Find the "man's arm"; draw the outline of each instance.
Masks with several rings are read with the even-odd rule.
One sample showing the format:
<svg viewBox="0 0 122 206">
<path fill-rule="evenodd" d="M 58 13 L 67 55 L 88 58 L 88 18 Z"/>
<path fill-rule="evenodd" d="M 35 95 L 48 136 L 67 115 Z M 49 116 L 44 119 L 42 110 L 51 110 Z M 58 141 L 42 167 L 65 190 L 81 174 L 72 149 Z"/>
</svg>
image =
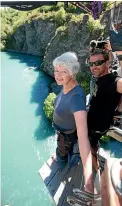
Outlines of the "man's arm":
<svg viewBox="0 0 122 206">
<path fill-rule="evenodd" d="M 118 80 L 117 83 L 117 91 L 122 94 L 122 78 Z"/>
<path fill-rule="evenodd" d="M 106 52 L 110 53 L 109 54 L 109 62 L 113 62 L 115 58 L 113 52 L 112 53 L 112 49 L 109 39 L 105 45 L 105 48 L 104 48 Z"/>
</svg>

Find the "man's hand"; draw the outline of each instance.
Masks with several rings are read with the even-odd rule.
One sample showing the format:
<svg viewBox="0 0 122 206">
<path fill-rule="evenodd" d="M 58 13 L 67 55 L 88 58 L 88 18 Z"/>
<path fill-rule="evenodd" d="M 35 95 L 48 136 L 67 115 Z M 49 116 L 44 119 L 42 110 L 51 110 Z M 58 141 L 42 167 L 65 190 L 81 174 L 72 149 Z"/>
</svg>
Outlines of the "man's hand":
<svg viewBox="0 0 122 206">
<path fill-rule="evenodd" d="M 109 40 L 107 40 L 107 43 L 105 45 L 105 51 L 112 51 L 111 45 Z"/>
</svg>

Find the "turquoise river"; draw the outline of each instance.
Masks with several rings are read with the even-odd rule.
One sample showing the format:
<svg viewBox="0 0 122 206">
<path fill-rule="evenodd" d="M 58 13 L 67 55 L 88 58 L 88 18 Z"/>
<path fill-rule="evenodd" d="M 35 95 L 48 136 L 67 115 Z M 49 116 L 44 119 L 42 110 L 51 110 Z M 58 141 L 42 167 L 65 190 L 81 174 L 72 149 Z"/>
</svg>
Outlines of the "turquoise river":
<svg viewBox="0 0 122 206">
<path fill-rule="evenodd" d="M 2 68 L 1 73 L 1 112 L 2 110 L 1 118 L 2 122 L 1 127 L 1 196 L 2 206 L 8 205 L 13 206 L 53 206 L 54 204 L 44 184 L 39 175 L 38 171 L 44 163 L 50 156 L 55 150 L 55 134 L 52 129 L 51 124 L 44 115 L 43 106 L 44 101 L 47 96 L 49 92 L 49 83 L 53 80 L 43 72 L 38 72 L 32 69 L 28 69 L 29 66 L 35 67 L 40 65 L 42 61 L 42 58 L 30 55 L 21 54 L 10 52 L 1 52 L 1 64 Z"/>
</svg>

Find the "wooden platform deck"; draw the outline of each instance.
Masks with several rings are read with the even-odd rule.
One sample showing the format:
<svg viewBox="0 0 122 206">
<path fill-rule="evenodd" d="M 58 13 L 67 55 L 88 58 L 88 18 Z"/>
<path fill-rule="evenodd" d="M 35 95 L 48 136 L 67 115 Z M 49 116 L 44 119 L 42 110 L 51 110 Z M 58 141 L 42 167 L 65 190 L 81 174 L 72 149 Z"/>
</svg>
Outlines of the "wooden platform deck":
<svg viewBox="0 0 122 206">
<path fill-rule="evenodd" d="M 122 142 L 122 131 L 120 130 L 121 131 L 116 132 L 118 131 L 111 131 L 107 132 L 107 136 L 108 135 L 112 137 L 120 142 Z"/>
<path fill-rule="evenodd" d="M 77 188 L 82 189 L 84 184 L 83 183 L 83 170 L 81 160 L 78 163 L 78 164 L 70 168 L 69 168 L 68 164 L 63 170 L 61 167 L 57 162 L 53 160 L 53 157 L 50 157 L 41 168 L 39 171 L 39 173 L 48 190 L 49 190 L 51 196 L 55 204 L 59 206 L 69 206 L 69 204 L 67 202 L 67 196 L 72 196 L 73 194 L 73 188 Z M 96 176 L 96 191 L 100 191 L 98 176 Z"/>
</svg>

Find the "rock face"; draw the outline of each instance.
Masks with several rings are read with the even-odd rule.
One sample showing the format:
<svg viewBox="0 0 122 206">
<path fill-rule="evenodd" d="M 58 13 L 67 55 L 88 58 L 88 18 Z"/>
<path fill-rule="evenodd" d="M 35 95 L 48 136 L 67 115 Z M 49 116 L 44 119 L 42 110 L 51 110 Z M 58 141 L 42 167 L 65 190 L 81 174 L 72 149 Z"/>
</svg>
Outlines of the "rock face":
<svg viewBox="0 0 122 206">
<path fill-rule="evenodd" d="M 108 35 L 109 34 L 112 47 L 112 50 L 115 51 L 122 51 L 122 4 L 121 4 L 113 10 L 111 10 L 107 12 L 106 11 L 101 20 L 102 24 L 103 22 L 106 26 L 106 31 L 108 31 Z M 117 33 L 115 29 L 116 27 L 116 30 L 118 26 L 118 31 Z M 115 28 L 114 27 L 113 25 L 115 25 Z M 120 27 L 121 24 L 121 29 Z"/>
<path fill-rule="evenodd" d="M 82 71 L 87 69 L 85 65 L 85 61 L 88 55 L 88 50 L 89 42 L 93 39 L 94 39 L 98 38 L 101 33 L 101 29 L 98 30 L 94 33 L 90 32 L 88 27 L 87 24 L 88 17 L 89 16 L 85 15 L 83 21 L 76 23 L 71 21 L 65 31 L 61 31 L 57 33 L 52 40 L 50 45 L 48 46 L 47 46 L 44 58 L 42 67 L 44 71 L 48 73 L 49 75 L 53 76 L 53 70 L 52 63 L 55 58 L 63 53 L 68 51 L 72 51 L 76 53 L 80 62 Z"/>
<path fill-rule="evenodd" d="M 104 13 L 101 19 L 101 23 L 106 25 L 106 28 L 109 32 L 111 22 L 112 20 L 115 24 L 116 21 L 116 23 L 122 21 L 122 3 L 118 6 L 113 10 L 114 9 L 110 10 L 109 10 L 105 12 Z"/>
<path fill-rule="evenodd" d="M 43 56 L 44 54 L 45 49 L 47 45 L 50 41 L 53 36 L 54 36 L 56 29 L 55 23 L 53 22 L 46 21 L 42 20 L 33 20 L 32 22 L 21 25 L 11 37 L 9 37 L 6 47 L 8 49 L 26 53 L 34 55 Z"/>
</svg>

